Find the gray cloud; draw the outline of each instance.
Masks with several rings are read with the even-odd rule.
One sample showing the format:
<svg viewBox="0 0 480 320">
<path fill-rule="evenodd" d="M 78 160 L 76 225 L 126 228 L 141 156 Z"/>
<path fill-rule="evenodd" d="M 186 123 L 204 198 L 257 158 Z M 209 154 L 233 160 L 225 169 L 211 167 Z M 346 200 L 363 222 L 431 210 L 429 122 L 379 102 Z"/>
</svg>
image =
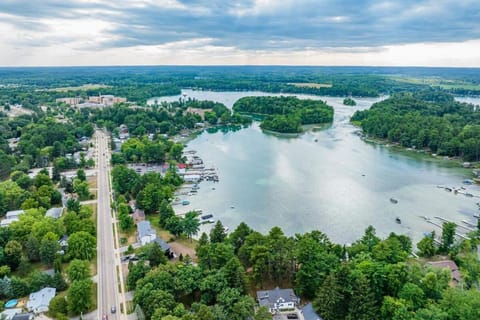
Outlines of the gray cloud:
<svg viewBox="0 0 480 320">
<path fill-rule="evenodd" d="M 103 13 L 89 16 L 112 23 L 115 27 L 111 32 L 113 40 L 105 40 L 100 44 L 104 47 L 126 47 L 136 45 L 158 45 L 171 42 L 201 38 L 213 38 L 212 45 L 231 46 L 248 50 L 266 50 L 273 49 L 294 50 L 308 48 L 343 48 L 354 47 L 371 48 L 390 45 L 424 42 L 454 42 L 480 38 L 480 1 L 471 1 L 393 0 L 389 1 L 367 0 L 310 0 L 296 1 L 284 0 L 271 6 L 266 5 L 255 7 L 255 0 L 234 1 L 214 0 L 178 0 L 179 6 L 148 5 L 143 7 L 135 5 L 134 1 L 99 1 L 93 4 L 79 0 L 74 1 L 48 0 L 43 1 L 3 0 L 0 4 L 0 13 L 6 13 L 19 19 L 11 22 L 19 28 L 43 31 L 45 27 L 38 19 L 59 18 L 80 19 L 79 10 L 96 10 Z"/>
</svg>

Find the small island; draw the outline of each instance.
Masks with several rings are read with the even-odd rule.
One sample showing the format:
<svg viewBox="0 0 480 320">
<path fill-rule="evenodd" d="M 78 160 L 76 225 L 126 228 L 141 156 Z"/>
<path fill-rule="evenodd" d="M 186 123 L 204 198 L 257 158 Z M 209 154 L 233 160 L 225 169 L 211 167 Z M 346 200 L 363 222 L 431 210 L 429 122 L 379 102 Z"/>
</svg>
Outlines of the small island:
<svg viewBox="0 0 480 320">
<path fill-rule="evenodd" d="M 356 101 L 349 97 L 348 97 L 344 99 L 343 102 L 344 105 L 353 106 L 357 105 L 356 104 Z"/>
<path fill-rule="evenodd" d="M 280 133 L 299 133 L 303 132 L 302 125 L 329 123 L 333 121 L 333 108 L 322 101 L 317 100 L 299 99 L 295 97 L 276 97 L 266 96 L 264 97 L 245 97 L 238 100 L 233 107 L 234 112 L 242 113 L 255 114 L 265 116 L 260 126 L 264 130 L 272 131 Z"/>
</svg>

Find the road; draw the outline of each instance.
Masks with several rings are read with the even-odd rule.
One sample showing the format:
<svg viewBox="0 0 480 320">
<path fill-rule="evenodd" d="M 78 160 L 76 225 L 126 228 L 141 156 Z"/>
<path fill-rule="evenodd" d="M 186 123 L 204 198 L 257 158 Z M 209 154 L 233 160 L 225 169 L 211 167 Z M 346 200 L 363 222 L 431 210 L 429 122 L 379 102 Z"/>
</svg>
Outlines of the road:
<svg viewBox="0 0 480 320">
<path fill-rule="evenodd" d="M 98 272 L 98 301 L 97 305 L 98 319 L 102 319 L 103 315 L 108 315 L 108 319 L 124 319 L 125 315 L 121 313 L 120 305 L 125 303 L 123 294 L 119 293 L 119 278 L 117 270 L 120 270 L 120 259 L 115 246 L 118 248 L 118 237 L 114 237 L 114 230 L 117 230 L 112 216 L 111 203 L 111 187 L 109 178 L 110 166 L 109 162 L 110 154 L 108 149 L 109 137 L 103 131 L 97 130 L 96 137 L 98 156 L 97 165 L 98 169 L 97 182 L 98 193 L 97 210 L 97 250 Z M 110 313 L 113 305 L 116 309 L 116 313 Z M 121 285 L 123 293 L 123 280 Z"/>
</svg>

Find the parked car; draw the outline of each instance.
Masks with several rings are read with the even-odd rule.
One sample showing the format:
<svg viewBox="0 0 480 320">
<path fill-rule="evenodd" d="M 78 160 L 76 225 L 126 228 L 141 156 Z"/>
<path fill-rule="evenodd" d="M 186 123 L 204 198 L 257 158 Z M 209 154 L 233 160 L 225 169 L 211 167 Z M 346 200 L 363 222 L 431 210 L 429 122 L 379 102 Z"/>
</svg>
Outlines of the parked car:
<svg viewBox="0 0 480 320">
<path fill-rule="evenodd" d="M 112 305 L 111 308 L 111 312 L 112 314 L 116 313 L 116 307 Z"/>
</svg>

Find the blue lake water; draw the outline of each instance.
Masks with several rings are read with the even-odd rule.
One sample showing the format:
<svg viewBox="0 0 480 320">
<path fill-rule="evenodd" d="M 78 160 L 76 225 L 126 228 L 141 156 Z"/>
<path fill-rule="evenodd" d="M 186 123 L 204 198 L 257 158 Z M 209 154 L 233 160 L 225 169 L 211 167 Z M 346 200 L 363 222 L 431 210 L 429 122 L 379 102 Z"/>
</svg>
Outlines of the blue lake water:
<svg viewBox="0 0 480 320">
<path fill-rule="evenodd" d="M 188 149 L 196 150 L 207 166 L 217 168 L 220 183 L 202 182 L 198 194 L 189 197 L 190 206 L 176 206 L 177 212 L 200 207 L 206 213 L 211 213 L 232 230 L 243 221 L 258 231 L 266 232 L 274 226 L 280 226 L 288 236 L 317 229 L 325 233 L 334 241 L 341 243 L 350 243 L 361 237 L 367 225 L 373 225 L 380 236 L 386 236 L 391 232 L 407 234 L 417 241 L 427 232 L 441 230 L 421 217 L 428 216 L 435 223 L 442 224 L 435 216 L 446 218 L 462 224 L 461 219 L 476 223 L 473 214 L 478 214 L 477 203 L 480 199 L 452 193 L 436 187 L 440 185 L 459 188 L 463 187 L 476 196 L 480 196 L 480 187 L 463 185 L 461 181 L 471 177 L 471 172 L 450 161 L 446 161 L 413 151 L 394 150 L 390 147 L 365 142 L 355 133 L 359 130 L 349 123 L 349 119 L 355 110 L 369 108 L 373 103 L 382 99 L 356 98 L 357 107 L 344 106 L 341 98 L 296 95 L 302 98 L 324 99 L 335 108 L 335 119 L 331 126 L 323 130 L 307 132 L 298 137 L 288 138 L 263 133 L 256 122 L 248 128 L 233 132 L 229 131 L 204 132 L 188 143 Z M 222 102 L 230 108 L 237 99 L 244 96 L 261 95 L 273 95 L 259 92 L 218 92 L 183 90 L 185 97 Z M 177 101 L 181 96 L 156 99 L 160 101 Z M 396 217 L 401 218 L 401 225 L 395 222 Z M 395 204 L 390 201 L 392 197 L 399 201 Z M 206 230 L 207 226 L 202 226 L 202 231 Z"/>
</svg>

